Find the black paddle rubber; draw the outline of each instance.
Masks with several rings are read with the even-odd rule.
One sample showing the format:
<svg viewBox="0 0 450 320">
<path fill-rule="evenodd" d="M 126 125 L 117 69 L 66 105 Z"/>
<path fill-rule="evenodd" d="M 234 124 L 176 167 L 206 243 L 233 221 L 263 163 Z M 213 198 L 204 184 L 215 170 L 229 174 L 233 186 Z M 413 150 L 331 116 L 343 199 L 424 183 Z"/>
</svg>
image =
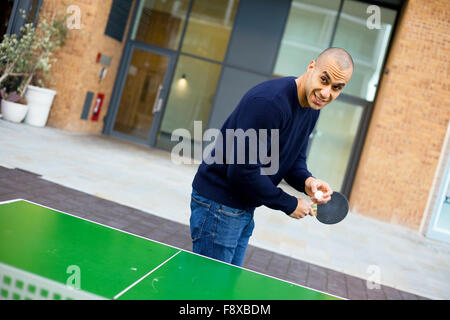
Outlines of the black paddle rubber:
<svg viewBox="0 0 450 320">
<path fill-rule="evenodd" d="M 316 218 L 322 223 L 327 224 L 335 224 L 341 221 L 346 217 L 349 210 L 349 206 L 348 201 L 344 195 L 340 193 L 335 191 L 331 196 L 331 200 L 324 204 L 317 204 L 317 214 Z"/>
</svg>

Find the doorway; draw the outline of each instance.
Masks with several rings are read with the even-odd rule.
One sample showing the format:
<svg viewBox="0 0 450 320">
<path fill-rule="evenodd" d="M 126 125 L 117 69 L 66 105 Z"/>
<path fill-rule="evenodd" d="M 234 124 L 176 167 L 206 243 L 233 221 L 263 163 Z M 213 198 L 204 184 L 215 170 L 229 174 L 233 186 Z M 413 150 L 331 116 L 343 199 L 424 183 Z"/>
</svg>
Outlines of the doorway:
<svg viewBox="0 0 450 320">
<path fill-rule="evenodd" d="M 126 77 L 122 89 L 122 94 L 115 118 L 114 122 L 113 133 L 129 136 L 132 140 L 137 140 L 143 143 L 147 143 L 154 144 L 154 137 L 159 126 L 160 117 L 168 87 L 167 80 L 167 73 L 171 60 L 171 56 L 138 48 L 132 48 L 126 74 Z"/>
</svg>

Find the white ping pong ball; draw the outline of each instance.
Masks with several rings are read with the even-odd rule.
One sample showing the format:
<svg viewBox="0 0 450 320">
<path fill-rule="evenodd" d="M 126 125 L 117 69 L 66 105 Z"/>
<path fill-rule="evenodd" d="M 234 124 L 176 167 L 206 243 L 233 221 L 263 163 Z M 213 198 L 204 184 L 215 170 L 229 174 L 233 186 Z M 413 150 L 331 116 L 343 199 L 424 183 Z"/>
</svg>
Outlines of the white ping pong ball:
<svg viewBox="0 0 450 320">
<path fill-rule="evenodd" d="M 314 195 L 314 196 L 317 200 L 321 200 L 323 196 L 323 192 L 319 190 L 320 191 L 317 191 Z"/>
</svg>

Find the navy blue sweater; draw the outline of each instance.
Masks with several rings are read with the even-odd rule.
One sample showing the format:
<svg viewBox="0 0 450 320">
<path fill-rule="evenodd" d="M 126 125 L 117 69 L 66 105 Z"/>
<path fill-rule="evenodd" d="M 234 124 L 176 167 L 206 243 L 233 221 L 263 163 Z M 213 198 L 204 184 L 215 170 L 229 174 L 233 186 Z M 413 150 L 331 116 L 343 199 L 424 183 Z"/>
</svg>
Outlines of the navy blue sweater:
<svg viewBox="0 0 450 320">
<path fill-rule="evenodd" d="M 262 205 L 291 214 L 297 208 L 297 198 L 288 194 L 276 186 L 283 179 L 298 191 L 305 192 L 305 180 L 312 175 L 308 170 L 306 164 L 306 153 L 309 137 L 321 112 L 310 108 L 302 108 L 299 102 L 295 77 L 285 77 L 264 82 L 254 87 L 245 94 L 236 108 L 227 119 L 220 131 L 223 137 L 223 149 L 216 144 L 209 156 L 223 159 L 209 165 L 203 160 L 194 178 L 192 185 L 201 195 L 212 200 L 237 209 L 251 209 Z M 231 149 L 230 145 L 226 143 L 226 129 L 242 129 L 245 133 L 250 129 L 265 129 L 268 135 L 266 153 L 268 157 L 273 162 L 268 163 L 258 156 L 256 164 L 249 156 L 250 139 L 245 139 L 245 163 L 238 162 L 236 156 L 238 143 L 235 138 L 234 150 L 235 154 L 227 158 Z M 276 141 L 276 134 L 271 134 L 271 129 L 279 129 L 279 144 L 278 171 L 265 175 L 260 172 L 274 163 L 276 152 L 272 155 L 271 142 Z M 265 147 L 257 140 L 258 150 Z"/>
</svg>

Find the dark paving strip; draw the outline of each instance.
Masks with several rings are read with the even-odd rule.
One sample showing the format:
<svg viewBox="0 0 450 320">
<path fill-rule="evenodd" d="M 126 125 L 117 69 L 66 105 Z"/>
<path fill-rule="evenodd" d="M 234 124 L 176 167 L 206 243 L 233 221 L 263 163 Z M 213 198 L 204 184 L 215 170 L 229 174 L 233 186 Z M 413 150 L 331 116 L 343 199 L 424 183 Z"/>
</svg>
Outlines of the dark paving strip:
<svg viewBox="0 0 450 320">
<path fill-rule="evenodd" d="M 16 199 L 24 199 L 62 211 L 118 229 L 177 247 L 185 250 L 192 251 L 192 245 L 189 226 L 175 222 L 135 209 L 106 200 L 41 179 L 39 175 L 20 169 L 10 169 L 0 166 L 0 201 Z M 249 246 L 246 255 L 243 266 L 248 269 L 301 285 L 349 299 L 364 300 L 422 300 L 426 298 L 385 286 L 373 289 L 368 289 L 365 280 L 289 257 L 260 248 Z"/>
</svg>

